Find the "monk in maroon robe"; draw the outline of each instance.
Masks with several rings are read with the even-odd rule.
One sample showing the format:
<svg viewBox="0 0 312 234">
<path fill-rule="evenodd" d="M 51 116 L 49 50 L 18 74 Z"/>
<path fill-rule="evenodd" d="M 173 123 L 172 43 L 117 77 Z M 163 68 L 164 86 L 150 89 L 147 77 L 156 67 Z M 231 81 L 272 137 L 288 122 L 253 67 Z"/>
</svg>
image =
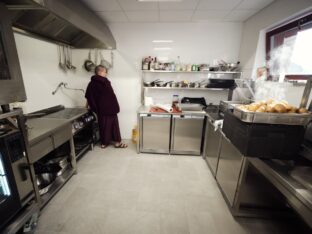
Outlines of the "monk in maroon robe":
<svg viewBox="0 0 312 234">
<path fill-rule="evenodd" d="M 128 146 L 126 144 L 121 142 L 121 138 L 118 120 L 117 114 L 120 112 L 119 104 L 110 82 L 106 77 L 107 73 L 107 69 L 103 66 L 100 65 L 95 68 L 95 74 L 88 85 L 85 96 L 87 100 L 87 108 L 96 113 L 97 114 L 100 133 L 101 148 L 106 148 L 109 144 L 113 143 L 116 148 L 125 148 Z"/>
</svg>

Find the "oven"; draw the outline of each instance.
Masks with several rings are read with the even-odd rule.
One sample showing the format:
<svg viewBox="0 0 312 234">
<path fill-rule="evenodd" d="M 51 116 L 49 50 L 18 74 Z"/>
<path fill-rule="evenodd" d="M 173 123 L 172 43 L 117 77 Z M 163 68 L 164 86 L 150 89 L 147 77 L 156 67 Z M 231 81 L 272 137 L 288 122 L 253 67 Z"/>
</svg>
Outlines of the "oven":
<svg viewBox="0 0 312 234">
<path fill-rule="evenodd" d="M 10 150 L 10 144 L 13 143 L 10 139 L 9 141 L 6 135 L 0 137 L 0 215 L 0 231 L 4 226 L 22 207 L 18 192 L 17 185 L 14 178 L 13 170 L 12 165 L 12 161 L 18 160 L 13 154 L 12 158 L 8 151 Z"/>
<path fill-rule="evenodd" d="M 6 226 L 12 218 L 24 208 L 34 197 L 34 192 L 32 179 L 28 162 L 26 147 L 23 131 L 24 127 L 21 117 L 22 113 L 21 111 L 14 111 L 7 113 L 0 113 L 0 230 Z"/>
</svg>

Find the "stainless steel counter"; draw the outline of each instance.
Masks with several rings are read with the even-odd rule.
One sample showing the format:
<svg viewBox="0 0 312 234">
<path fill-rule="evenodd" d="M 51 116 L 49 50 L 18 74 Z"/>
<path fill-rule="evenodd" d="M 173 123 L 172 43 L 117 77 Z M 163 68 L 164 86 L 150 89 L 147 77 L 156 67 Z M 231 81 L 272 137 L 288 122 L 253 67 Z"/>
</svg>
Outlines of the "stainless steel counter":
<svg viewBox="0 0 312 234">
<path fill-rule="evenodd" d="M 138 114 L 145 114 L 162 115 L 169 115 L 167 114 L 174 115 L 184 115 L 188 114 L 195 115 L 206 115 L 206 112 L 204 111 L 185 111 L 178 113 L 171 113 L 163 112 L 165 113 L 154 112 L 150 112 L 150 107 L 142 106 L 138 109 Z"/>
<path fill-rule="evenodd" d="M 184 111 L 180 113 L 168 113 L 150 112 L 150 107 L 141 106 L 138 110 L 138 124 L 140 133 L 139 134 L 140 138 L 136 148 L 138 152 L 174 154 L 191 155 L 201 155 L 202 147 L 203 134 L 206 112 L 204 111 Z"/>
<path fill-rule="evenodd" d="M 27 130 L 28 142 L 30 146 L 34 144 L 62 128 L 70 126 L 70 121 L 68 120 L 62 119 L 42 118 L 34 118 L 36 119 L 31 119 L 27 120 L 28 132 Z"/>
<path fill-rule="evenodd" d="M 44 118 L 62 119 L 65 120 L 63 119 L 67 120 L 71 122 L 85 114 L 89 112 L 88 111 L 86 108 L 78 107 L 76 108 L 66 108 L 60 111 L 44 116 Z"/>
<path fill-rule="evenodd" d="M 288 204 L 297 212 L 308 225 L 312 228 L 312 206 L 311 175 L 306 173 L 311 173 L 311 167 L 296 165 L 287 161 L 277 160 L 263 160 L 256 158 L 248 158 L 248 161 L 263 175 L 284 195 L 287 200 Z"/>
</svg>

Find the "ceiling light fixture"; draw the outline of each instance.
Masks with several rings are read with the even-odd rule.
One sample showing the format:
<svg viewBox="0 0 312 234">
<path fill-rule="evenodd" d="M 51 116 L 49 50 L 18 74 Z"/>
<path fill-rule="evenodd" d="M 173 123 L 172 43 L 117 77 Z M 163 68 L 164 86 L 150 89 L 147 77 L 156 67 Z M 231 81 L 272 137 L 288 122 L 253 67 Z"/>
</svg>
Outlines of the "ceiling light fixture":
<svg viewBox="0 0 312 234">
<path fill-rule="evenodd" d="M 158 47 L 154 48 L 154 50 L 163 51 L 168 50 L 172 50 L 172 48 L 168 47 Z"/>
<path fill-rule="evenodd" d="M 171 40 L 154 40 L 151 42 L 156 43 L 172 43 L 175 41 Z"/>
<path fill-rule="evenodd" d="M 136 0 L 139 2 L 181 2 L 184 0 Z"/>
</svg>

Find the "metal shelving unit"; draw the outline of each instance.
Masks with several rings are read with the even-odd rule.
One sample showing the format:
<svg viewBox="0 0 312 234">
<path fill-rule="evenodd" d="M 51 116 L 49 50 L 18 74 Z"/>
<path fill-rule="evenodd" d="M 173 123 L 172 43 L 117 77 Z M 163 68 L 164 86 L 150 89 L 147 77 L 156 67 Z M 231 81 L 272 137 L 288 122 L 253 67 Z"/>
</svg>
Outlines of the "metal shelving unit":
<svg viewBox="0 0 312 234">
<path fill-rule="evenodd" d="M 143 104 L 145 95 L 148 90 L 165 90 L 169 91 L 167 92 L 180 90 L 181 91 L 216 91 L 224 91 L 228 90 L 229 91 L 228 96 L 228 100 L 231 100 L 232 98 L 233 91 L 229 88 L 201 88 L 179 87 L 148 87 L 144 86 L 144 80 L 146 80 L 146 76 L 150 76 L 155 74 L 156 75 L 176 74 L 178 76 L 175 78 L 182 79 L 179 75 L 187 74 L 184 76 L 191 75 L 203 75 L 206 77 L 200 77 L 199 79 L 233 79 L 241 78 L 242 76 L 242 72 L 238 71 L 210 71 L 206 70 L 198 71 L 178 71 L 156 70 L 142 70 L 141 95 L 141 103 Z M 226 76 L 222 78 L 222 74 Z M 210 75 L 216 77 L 209 77 Z M 164 77 L 165 81 L 166 77 Z M 191 78 L 194 79 L 194 77 Z"/>
<path fill-rule="evenodd" d="M 159 70 L 142 70 L 143 73 L 192 73 L 190 74 L 202 73 L 219 74 L 242 74 L 242 72 L 234 71 L 210 71 L 206 70 L 198 71 L 175 71 Z"/>
<path fill-rule="evenodd" d="M 195 90 L 193 91 L 200 90 L 204 90 L 217 91 L 228 90 L 228 88 L 196 88 L 180 87 L 144 87 L 144 89 L 148 89 L 165 90 Z"/>
</svg>

